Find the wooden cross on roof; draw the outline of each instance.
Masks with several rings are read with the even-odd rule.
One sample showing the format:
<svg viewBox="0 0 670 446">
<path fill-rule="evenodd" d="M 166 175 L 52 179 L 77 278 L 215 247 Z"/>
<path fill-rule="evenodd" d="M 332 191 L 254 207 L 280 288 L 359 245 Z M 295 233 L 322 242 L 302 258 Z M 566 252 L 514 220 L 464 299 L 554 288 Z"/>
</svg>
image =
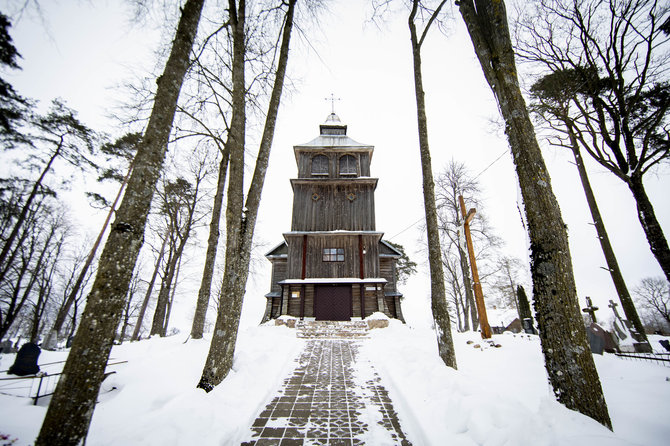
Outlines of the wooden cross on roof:
<svg viewBox="0 0 670 446">
<path fill-rule="evenodd" d="M 338 101 L 342 99 L 340 98 L 335 98 L 333 93 L 331 93 L 330 97 L 324 98 L 324 100 L 331 101 L 331 113 L 335 114 L 334 107 L 335 101 Z"/>
<path fill-rule="evenodd" d="M 591 298 L 587 296 L 586 299 L 587 303 L 586 307 L 582 309 L 583 312 L 589 314 L 591 318 L 593 323 L 597 323 L 597 320 L 595 316 L 595 313 L 599 308 L 593 305 Z"/>
</svg>

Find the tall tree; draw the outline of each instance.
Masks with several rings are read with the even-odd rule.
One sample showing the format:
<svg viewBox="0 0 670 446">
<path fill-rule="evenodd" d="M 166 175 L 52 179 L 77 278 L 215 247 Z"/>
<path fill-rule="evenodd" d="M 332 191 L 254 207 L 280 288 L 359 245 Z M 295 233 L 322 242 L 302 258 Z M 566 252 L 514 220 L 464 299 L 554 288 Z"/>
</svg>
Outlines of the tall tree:
<svg viewBox="0 0 670 446">
<path fill-rule="evenodd" d="M 204 215 L 197 216 L 196 211 L 199 203 L 202 199 L 201 188 L 203 182 L 208 174 L 207 167 L 208 160 L 206 155 L 199 160 L 192 161 L 193 184 L 189 181 L 181 177 L 165 183 L 161 195 L 161 212 L 166 220 L 165 224 L 168 229 L 169 246 L 170 254 L 166 264 L 161 287 L 157 302 L 152 324 L 151 335 L 166 336 L 167 313 L 169 302 L 169 294 L 172 288 L 177 285 L 175 279 L 177 268 L 180 263 L 187 243 L 196 225 Z"/>
<path fill-rule="evenodd" d="M 420 155 L 422 170 L 424 205 L 427 235 L 429 263 L 431 282 L 431 308 L 436 331 L 439 356 L 446 365 L 455 369 L 457 365 L 452 336 L 450 319 L 446 296 L 439 231 L 431 157 L 428 138 L 428 131 L 422 75 L 421 60 L 421 47 L 432 25 L 438 17 L 447 0 L 443 0 L 433 11 L 426 9 L 420 0 L 413 0 L 408 20 L 412 52 L 414 83 L 417 108 L 417 117 Z M 421 20 L 421 14 L 427 14 L 428 18 L 420 35 L 417 29 L 417 21 Z"/>
<path fill-rule="evenodd" d="M 571 87 L 570 97 L 572 129 L 581 147 L 596 161 L 628 186 L 637 205 L 637 214 L 651 250 L 668 280 L 670 280 L 670 249 L 665 235 L 643 184 L 644 175 L 670 157 L 669 131 L 670 86 L 667 75 L 667 67 L 670 60 L 670 37 L 662 28 L 670 19 L 670 11 L 663 2 L 639 0 L 540 0 L 519 23 L 518 53 L 522 59 L 533 63 L 534 69 L 563 76 L 568 81 L 568 73 L 573 79 L 564 88 L 565 93 Z"/>
<path fill-rule="evenodd" d="M 593 191 L 581 153 L 579 140 L 584 141 L 584 135 L 579 129 L 576 122 L 577 118 L 571 114 L 571 99 L 580 88 L 576 86 L 583 81 L 577 70 L 569 69 L 554 72 L 546 75 L 532 85 L 531 90 L 533 100 L 532 109 L 538 117 L 550 127 L 553 132 L 549 140 L 551 145 L 568 148 L 572 152 L 587 202 L 610 275 L 627 319 L 633 324 L 634 334 L 638 341 L 647 341 L 645 331 L 623 277 Z"/>
<path fill-rule="evenodd" d="M 22 143 L 26 142 L 24 136 L 21 131 L 20 126 L 29 116 L 31 105 L 29 101 L 18 94 L 11 85 L 2 77 L 0 77 L 0 142 L 5 147 L 12 147 L 17 143 Z M 19 69 L 18 60 L 21 56 L 13 43 L 9 30 L 11 26 L 11 22 L 7 16 L 0 12 L 0 66 L 12 69 Z"/>
<path fill-rule="evenodd" d="M 122 136 L 113 143 L 102 145 L 101 152 L 114 156 L 114 159 L 125 158 L 129 159 L 129 166 L 125 176 L 118 173 L 116 167 L 104 170 L 102 175 L 97 179 L 101 181 L 111 179 L 121 180 L 121 184 L 114 200 L 109 207 L 107 216 L 92 247 L 73 284 L 66 300 L 59 310 L 55 321 L 44 342 L 44 348 L 55 348 L 58 342 L 58 337 L 67 316 L 74 302 L 81 293 L 84 282 L 89 275 L 89 271 L 112 217 L 121 198 L 131 174 L 133 165 L 132 159 L 141 138 L 139 133 L 130 133 Z"/>
<path fill-rule="evenodd" d="M 58 225 L 50 224 L 54 222 L 48 216 L 54 209 L 41 199 L 31 208 L 19 238 L 20 243 L 11 255 L 15 258 L 5 271 L 5 280 L 0 285 L 0 339 L 3 338 L 22 311 L 25 304 L 30 302 L 34 288 L 37 284 L 41 273 L 47 266 L 52 243 L 58 238 Z"/>
<path fill-rule="evenodd" d="M 221 33 L 223 27 L 204 38 L 194 70 L 194 81 L 196 87 L 188 104 L 180 108 L 180 112 L 186 117 L 185 122 L 191 124 L 179 129 L 182 137 L 204 139 L 216 147 L 220 156 L 216 188 L 213 200 L 205 260 L 192 323 L 191 334 L 192 339 L 202 339 L 210 297 L 219 244 L 222 211 L 229 159 L 228 141 L 230 137 L 229 131 L 231 79 L 230 62 L 230 47 L 227 33 Z"/>
<path fill-rule="evenodd" d="M 25 137 L 30 139 L 29 148 L 36 149 L 37 153 L 32 155 L 38 159 L 38 164 L 42 164 L 38 178 L 33 181 L 32 188 L 16 217 L 11 230 L 0 251 L 0 267 L 10 262 L 12 249 L 15 248 L 16 242 L 33 202 L 44 187 L 45 178 L 52 170 L 57 160 L 62 160 L 73 166 L 83 169 L 89 166 L 98 167 L 90 156 L 94 151 L 94 143 L 96 136 L 92 130 L 80 122 L 75 111 L 69 108 L 61 100 L 54 100 L 48 113 L 43 116 L 38 116 L 32 119 L 31 126 L 35 132 Z M 0 283 L 4 278 L 4 268 L 0 272 Z M 34 161 L 31 156 L 28 160 L 29 167 Z"/>
<path fill-rule="evenodd" d="M 586 337 L 578 302 L 566 231 L 556 199 L 551 187 L 550 180 L 519 85 L 514 54 L 507 21 L 506 7 L 502 0 L 461 0 L 458 4 L 486 80 L 494 95 L 505 123 L 505 127 L 521 189 L 531 245 L 531 269 L 535 310 L 540 332 L 540 339 L 550 383 L 559 402 L 594 419 L 610 429 L 612 426 L 599 379 Z"/>
<path fill-rule="evenodd" d="M 389 241 L 385 241 L 390 245 L 399 252 L 401 253 L 401 257 L 397 261 L 396 269 L 397 279 L 398 284 L 404 284 L 410 276 L 417 272 L 417 266 L 416 262 L 412 261 L 407 254 L 404 247 L 400 244 Z"/>
<path fill-rule="evenodd" d="M 232 115 L 228 143 L 229 157 L 229 181 L 226 214 L 226 250 L 224 275 L 222 283 L 222 293 L 210 348 L 198 387 L 209 392 L 226 377 L 232 366 L 242 306 L 249 269 L 253 237 L 280 102 L 288 60 L 290 40 L 297 0 L 288 0 L 283 17 L 281 41 L 272 90 L 270 94 L 264 128 L 253 174 L 245 201 L 243 195 L 243 173 L 244 167 L 246 106 L 245 63 L 247 31 L 245 27 L 247 10 L 245 0 L 229 0 L 229 23 L 233 49 L 232 76 Z"/>
<path fill-rule="evenodd" d="M 460 208 L 459 195 L 463 196 L 465 201 L 478 210 L 470 224 L 470 230 L 476 250 L 475 255 L 477 259 L 480 281 L 485 282 L 495 271 L 494 257 L 502 242 L 494 233 L 483 210 L 484 206 L 480 199 L 481 191 L 478 181 L 472 175 L 464 164 L 452 159 L 437 177 L 436 184 L 436 198 L 440 235 L 443 242 L 443 260 L 451 290 L 449 294 L 454 303 L 460 298 L 458 304 L 464 316 L 463 328 L 468 331 L 472 320 L 472 330 L 477 330 L 479 322 L 470 272 L 470 268 L 464 232 L 462 212 Z"/>
<path fill-rule="evenodd" d="M 149 212 L 156 183 L 161 172 L 181 86 L 189 64 L 189 56 L 197 31 L 204 0 L 187 0 L 181 10 L 181 16 L 172 44 L 172 48 L 163 73 L 157 80 L 157 88 L 152 112 L 134 161 L 135 165 L 124 196 L 101 257 L 97 274 L 79 327 L 61 377 L 47 411 L 36 445 L 49 446 L 80 444 L 86 437 L 114 337 L 128 292 L 129 284 L 142 243 L 147 216 Z"/>
<path fill-rule="evenodd" d="M 639 285 L 634 288 L 635 295 L 642 304 L 662 318 L 666 323 L 670 324 L 670 283 L 660 277 L 648 277 L 642 279 Z"/>
</svg>

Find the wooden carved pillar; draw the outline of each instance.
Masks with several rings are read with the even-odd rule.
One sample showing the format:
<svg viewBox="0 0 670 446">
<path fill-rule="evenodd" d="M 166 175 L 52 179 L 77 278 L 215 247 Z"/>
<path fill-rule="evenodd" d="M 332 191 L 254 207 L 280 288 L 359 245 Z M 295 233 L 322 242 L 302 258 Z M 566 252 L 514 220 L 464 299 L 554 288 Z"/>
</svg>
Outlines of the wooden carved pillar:
<svg viewBox="0 0 670 446">
<path fill-rule="evenodd" d="M 301 285 L 300 296 L 300 319 L 302 320 L 304 319 L 305 309 L 305 285 L 303 284 Z"/>
</svg>

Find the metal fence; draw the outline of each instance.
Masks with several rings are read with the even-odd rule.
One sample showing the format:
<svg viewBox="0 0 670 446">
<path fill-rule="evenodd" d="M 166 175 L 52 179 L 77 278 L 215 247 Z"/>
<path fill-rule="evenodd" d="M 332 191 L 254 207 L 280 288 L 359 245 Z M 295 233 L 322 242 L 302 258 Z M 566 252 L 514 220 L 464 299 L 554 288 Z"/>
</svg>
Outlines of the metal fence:
<svg viewBox="0 0 670 446">
<path fill-rule="evenodd" d="M 670 353 L 615 353 L 616 356 L 623 359 L 638 361 L 643 361 L 655 363 L 662 365 L 666 367 L 670 367 Z"/>
<path fill-rule="evenodd" d="M 23 398 L 29 398 L 33 400 L 33 405 L 37 405 L 40 398 L 42 398 L 53 395 L 54 391 L 62 373 L 49 373 L 41 372 L 35 375 L 19 377 L 12 377 L 0 378 L 0 394 Z M 120 364 L 127 363 L 127 360 L 107 364 L 108 367 Z M 116 373 L 116 371 L 106 371 L 103 380 L 112 374 Z M 40 367 L 66 362 L 61 360 L 61 362 L 51 363 L 40 365 Z"/>
</svg>

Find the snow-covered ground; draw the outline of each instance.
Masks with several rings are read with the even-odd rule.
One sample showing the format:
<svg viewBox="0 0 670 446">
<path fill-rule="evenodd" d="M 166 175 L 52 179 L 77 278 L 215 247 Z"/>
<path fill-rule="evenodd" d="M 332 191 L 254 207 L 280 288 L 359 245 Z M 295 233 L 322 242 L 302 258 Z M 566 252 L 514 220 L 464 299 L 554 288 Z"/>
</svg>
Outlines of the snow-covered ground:
<svg viewBox="0 0 670 446">
<path fill-rule="evenodd" d="M 360 355 L 370 358 L 389 392 L 408 438 L 414 445 L 667 445 L 670 440 L 670 368 L 647 363 L 621 360 L 610 355 L 595 358 L 614 426 L 614 434 L 586 417 L 565 408 L 554 401 L 547 381 L 537 337 L 507 334 L 493 337 L 501 348 L 489 347 L 480 342 L 478 333 L 454 334 L 459 370 L 455 371 L 444 366 L 437 355 L 434 334 L 429 330 L 412 328 L 392 320 L 389 328 L 372 330 L 370 339 L 363 341 Z M 249 426 L 295 365 L 294 361 L 306 341 L 296 338 L 293 330 L 285 327 L 259 326 L 240 332 L 233 373 L 209 395 L 195 388 L 208 350 L 208 340 L 183 342 L 183 337 L 155 339 L 114 347 L 111 358 L 128 363 L 112 367 L 116 372 L 105 381 L 93 419 L 86 445 L 237 445 L 247 436 Z M 0 394 L 0 433 L 17 440 L 14 445 L 30 445 L 38 432 L 46 409 L 44 405 L 32 406 L 31 400 Z M 39 363 L 63 360 L 67 353 L 44 351 Z M 12 363 L 15 355 L 1 355 L 0 369 L 5 371 Z M 45 370 L 54 373 L 59 366 L 46 366 Z"/>
</svg>

